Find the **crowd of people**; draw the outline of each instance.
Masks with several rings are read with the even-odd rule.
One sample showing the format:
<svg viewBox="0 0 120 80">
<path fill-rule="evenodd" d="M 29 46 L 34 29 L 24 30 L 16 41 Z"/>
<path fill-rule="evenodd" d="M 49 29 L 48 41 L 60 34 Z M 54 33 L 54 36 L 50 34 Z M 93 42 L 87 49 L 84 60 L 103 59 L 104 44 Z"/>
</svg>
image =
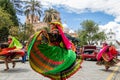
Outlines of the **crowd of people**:
<svg viewBox="0 0 120 80">
<path fill-rule="evenodd" d="M 14 68 L 15 66 L 15 62 L 12 60 L 15 59 L 17 56 L 17 58 L 22 57 L 22 62 L 24 63 L 26 60 L 26 56 L 28 56 L 29 60 L 28 58 L 31 67 L 34 71 L 42 75 L 51 79 L 52 80 L 65 80 L 74 74 L 81 68 L 81 64 L 83 61 L 83 59 L 79 57 L 81 56 L 79 55 L 83 53 L 82 47 L 79 47 L 79 49 L 76 49 L 76 46 L 64 35 L 63 28 L 64 28 L 60 22 L 51 22 L 49 25 L 50 31 L 48 32 L 45 30 L 41 30 L 32 35 L 32 37 L 30 37 L 28 44 L 27 42 L 27 46 L 25 45 L 23 46 L 16 38 L 11 36 L 9 37 L 8 38 L 8 42 L 9 46 L 7 48 L 1 49 L 0 50 L 0 59 L 4 60 L 6 67 L 5 71 L 9 70 L 8 62 L 9 63 L 10 61 L 13 65 L 12 67 Z M 113 66 L 119 62 L 120 60 L 115 57 L 116 53 L 117 55 L 115 47 L 111 46 L 110 46 L 106 43 L 104 43 L 102 48 L 98 54 L 97 55 L 97 65 L 104 65 L 106 70 L 107 70 L 112 66 Z"/>
</svg>

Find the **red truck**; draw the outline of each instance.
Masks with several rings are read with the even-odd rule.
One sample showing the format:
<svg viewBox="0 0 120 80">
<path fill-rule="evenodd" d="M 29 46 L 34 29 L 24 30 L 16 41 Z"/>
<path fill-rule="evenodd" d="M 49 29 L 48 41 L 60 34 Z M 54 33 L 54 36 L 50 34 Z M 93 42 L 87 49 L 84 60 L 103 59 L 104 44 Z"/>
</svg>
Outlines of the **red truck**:
<svg viewBox="0 0 120 80">
<path fill-rule="evenodd" d="M 83 59 L 88 60 L 86 59 L 92 60 L 96 60 L 96 56 L 98 52 L 97 49 L 97 47 L 92 45 L 86 45 L 84 46 L 83 47 L 83 51 L 81 55 L 82 55 Z"/>
</svg>

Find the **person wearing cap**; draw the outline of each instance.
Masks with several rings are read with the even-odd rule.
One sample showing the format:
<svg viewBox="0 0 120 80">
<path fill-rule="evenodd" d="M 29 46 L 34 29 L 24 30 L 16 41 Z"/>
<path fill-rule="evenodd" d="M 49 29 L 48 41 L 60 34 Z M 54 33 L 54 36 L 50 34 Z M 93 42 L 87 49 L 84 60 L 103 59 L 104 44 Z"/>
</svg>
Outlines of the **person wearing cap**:
<svg viewBox="0 0 120 80">
<path fill-rule="evenodd" d="M 77 61 L 76 54 L 72 49 L 71 46 L 72 45 L 71 43 L 65 35 L 64 36 L 63 28 L 62 24 L 59 22 L 51 22 L 49 28 L 50 26 L 50 32 L 46 33 L 48 32 L 42 30 L 39 32 L 35 33 L 31 40 L 30 41 L 28 45 L 28 49 L 29 61 L 30 65 L 34 71 L 35 71 L 42 75 L 51 79 L 52 80 L 65 80 L 71 76 L 81 68 L 81 64 L 83 60 L 82 59 L 78 59 Z"/>
<path fill-rule="evenodd" d="M 99 65 L 104 65 L 106 70 L 106 71 L 111 67 L 113 66 L 119 62 L 120 62 L 120 60 L 115 57 L 114 54 L 116 54 L 116 50 L 115 47 L 111 46 L 110 47 L 107 43 L 103 43 L 102 49 L 100 51 L 97 55 L 97 60 L 98 60 L 96 64 Z"/>
</svg>

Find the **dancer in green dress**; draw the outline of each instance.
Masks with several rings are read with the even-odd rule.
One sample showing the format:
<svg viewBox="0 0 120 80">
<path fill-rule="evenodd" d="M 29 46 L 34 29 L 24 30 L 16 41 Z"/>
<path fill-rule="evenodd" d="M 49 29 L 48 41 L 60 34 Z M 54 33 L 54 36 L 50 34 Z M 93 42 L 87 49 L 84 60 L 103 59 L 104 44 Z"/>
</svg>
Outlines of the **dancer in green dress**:
<svg viewBox="0 0 120 80">
<path fill-rule="evenodd" d="M 42 32 L 42 30 L 34 34 L 34 35 L 30 40 L 29 44 L 28 45 L 28 52 L 30 65 L 32 68 L 32 69 L 46 77 L 48 77 L 52 80 L 65 80 L 71 76 L 80 69 L 81 63 L 82 63 L 82 59 L 78 59 L 76 58 L 76 54 L 71 48 L 72 44 L 71 43 L 65 35 L 64 36 L 62 24 L 58 22 L 53 22 L 51 23 L 50 24 L 50 33 L 47 32 L 43 30 Z"/>
</svg>

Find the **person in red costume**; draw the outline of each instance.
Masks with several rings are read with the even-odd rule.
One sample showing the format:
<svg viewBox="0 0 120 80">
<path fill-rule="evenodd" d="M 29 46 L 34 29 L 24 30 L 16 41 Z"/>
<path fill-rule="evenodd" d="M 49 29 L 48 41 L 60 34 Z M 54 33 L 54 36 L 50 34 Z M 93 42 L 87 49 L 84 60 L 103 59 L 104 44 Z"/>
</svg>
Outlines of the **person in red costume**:
<svg viewBox="0 0 120 80">
<path fill-rule="evenodd" d="M 104 65 L 106 70 L 107 70 L 111 67 L 118 63 L 119 61 L 120 63 L 120 60 L 115 57 L 115 54 L 117 54 L 116 51 L 115 47 L 111 46 L 110 47 L 107 43 L 103 43 L 102 49 L 100 51 L 97 56 L 97 60 L 98 60 L 96 64 L 99 65 Z"/>
<path fill-rule="evenodd" d="M 20 50 L 22 49 L 22 45 L 15 37 L 9 36 L 8 39 L 8 44 L 9 44 L 8 48 L 4 48 L 0 50 L 0 59 L 4 60 L 6 67 L 6 69 L 4 69 L 5 71 L 9 70 L 8 62 L 9 64 L 10 62 L 14 65 L 12 66 L 14 69 L 15 65 L 15 62 L 13 60 L 14 58 L 19 57 L 24 55 L 24 51 Z"/>
</svg>

